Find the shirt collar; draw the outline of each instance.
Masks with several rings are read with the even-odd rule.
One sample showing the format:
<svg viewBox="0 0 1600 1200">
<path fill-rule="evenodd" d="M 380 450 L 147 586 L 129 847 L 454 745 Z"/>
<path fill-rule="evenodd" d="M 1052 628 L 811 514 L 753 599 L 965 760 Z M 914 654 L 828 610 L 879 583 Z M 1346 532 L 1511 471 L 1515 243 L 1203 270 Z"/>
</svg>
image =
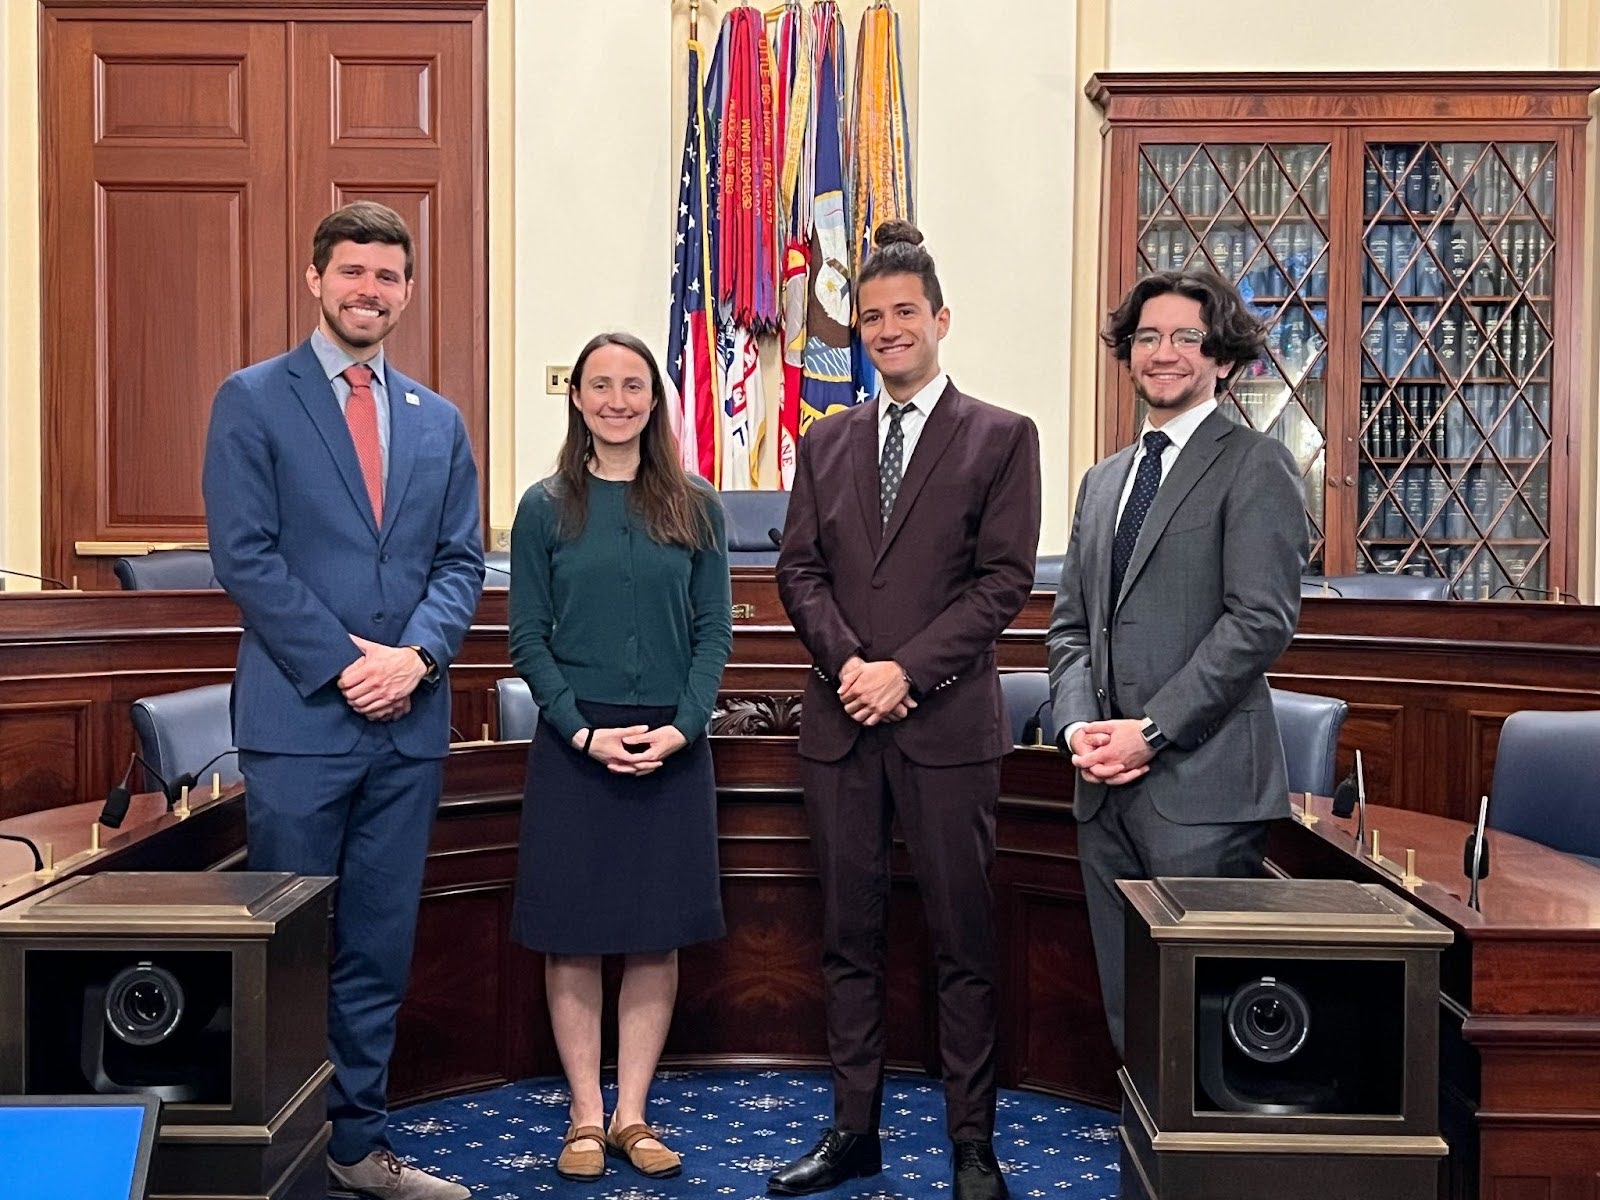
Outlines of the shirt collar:
<svg viewBox="0 0 1600 1200">
<path fill-rule="evenodd" d="M 326 378 L 330 381 L 341 375 L 346 368 L 358 361 L 324 335 L 320 327 L 314 329 L 310 337 L 311 347 L 324 371 Z M 375 355 L 364 364 L 372 368 L 375 381 L 386 387 L 385 362 L 381 344 Z"/>
<path fill-rule="evenodd" d="M 1169 420 L 1161 427 L 1161 431 L 1169 437 L 1174 447 L 1180 452 L 1204 420 L 1217 410 L 1218 402 L 1213 398 Z M 1147 417 L 1141 431 L 1140 443 L 1142 444 L 1144 434 L 1150 432 L 1152 428 Z"/>
<path fill-rule="evenodd" d="M 906 403 L 915 405 L 917 411 L 925 418 L 929 416 L 945 390 L 949 382 L 949 374 L 941 371 L 938 375 L 909 399 Z M 882 385 L 881 378 L 878 395 L 879 407 L 878 417 L 880 425 L 887 422 L 890 409 L 894 402 Z"/>
</svg>

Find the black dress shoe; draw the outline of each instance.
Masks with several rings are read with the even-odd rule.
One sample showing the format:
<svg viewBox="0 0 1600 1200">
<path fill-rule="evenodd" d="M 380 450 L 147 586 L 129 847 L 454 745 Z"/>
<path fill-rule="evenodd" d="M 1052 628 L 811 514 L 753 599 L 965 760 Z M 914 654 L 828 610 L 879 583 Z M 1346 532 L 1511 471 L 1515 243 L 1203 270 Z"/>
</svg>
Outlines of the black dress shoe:
<svg viewBox="0 0 1600 1200">
<path fill-rule="evenodd" d="M 987 1141 L 964 1140 L 953 1143 L 954 1190 L 952 1200 L 1006 1200 L 1009 1194 L 991 1143 Z"/>
<path fill-rule="evenodd" d="M 854 1134 L 830 1128 L 812 1150 L 771 1175 L 768 1180 L 768 1194 L 787 1195 L 803 1195 L 828 1190 L 849 1179 L 874 1175 L 882 1171 L 882 1155 L 880 1138 L 876 1131 L 871 1134 Z"/>
</svg>

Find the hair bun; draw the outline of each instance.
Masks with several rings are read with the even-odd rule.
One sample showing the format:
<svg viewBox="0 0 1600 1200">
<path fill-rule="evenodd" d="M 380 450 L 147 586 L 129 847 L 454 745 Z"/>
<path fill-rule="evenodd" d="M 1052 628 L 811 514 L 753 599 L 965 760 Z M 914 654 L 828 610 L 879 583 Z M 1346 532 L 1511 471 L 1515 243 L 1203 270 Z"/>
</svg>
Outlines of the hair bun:
<svg viewBox="0 0 1600 1200">
<path fill-rule="evenodd" d="M 918 228 L 907 220 L 891 219 L 885 221 L 877 227 L 873 237 L 874 245 L 880 249 L 895 244 L 904 244 L 912 246 L 921 245 L 924 241 L 924 236 Z"/>
</svg>

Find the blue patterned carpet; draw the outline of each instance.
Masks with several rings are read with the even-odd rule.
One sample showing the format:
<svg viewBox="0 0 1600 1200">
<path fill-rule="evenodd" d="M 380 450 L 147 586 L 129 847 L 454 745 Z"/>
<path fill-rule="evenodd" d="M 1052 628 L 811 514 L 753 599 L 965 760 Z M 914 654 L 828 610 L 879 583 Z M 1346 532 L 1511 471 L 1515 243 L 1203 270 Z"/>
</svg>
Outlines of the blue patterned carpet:
<svg viewBox="0 0 1600 1200">
<path fill-rule="evenodd" d="M 486 1092 L 411 1107 L 393 1114 L 390 1134 L 400 1158 L 470 1187 L 475 1200 L 522 1200 L 546 1195 L 566 1200 L 759 1200 L 769 1172 L 811 1147 L 830 1121 L 831 1106 L 829 1077 L 822 1072 L 698 1071 L 662 1072 L 652 1093 L 650 1121 L 685 1159 L 681 1177 L 651 1182 L 614 1158 L 603 1181 L 587 1185 L 562 1180 L 552 1169 L 567 1122 L 567 1096 L 563 1080 L 532 1080 Z M 1014 1197 L 1114 1200 L 1118 1186 L 1116 1129 L 1113 1115 L 1024 1092 L 1001 1092 L 995 1145 Z M 883 1174 L 824 1194 L 832 1200 L 921 1200 L 948 1194 L 951 1190 L 941 1085 L 918 1076 L 891 1076 L 885 1087 Z M 616 1086 L 606 1087 L 608 1110 Z"/>
</svg>

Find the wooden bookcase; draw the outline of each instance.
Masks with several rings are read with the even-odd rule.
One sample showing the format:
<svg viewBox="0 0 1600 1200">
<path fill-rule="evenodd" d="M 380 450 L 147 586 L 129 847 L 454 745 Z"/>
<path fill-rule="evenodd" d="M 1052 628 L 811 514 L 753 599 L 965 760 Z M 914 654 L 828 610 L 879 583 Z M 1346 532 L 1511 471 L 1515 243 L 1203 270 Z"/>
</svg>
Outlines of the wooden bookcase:
<svg viewBox="0 0 1600 1200">
<path fill-rule="evenodd" d="M 1577 425 L 1583 366 L 1585 125 L 1600 75 L 1574 73 L 1202 75 L 1102 73 L 1087 88 L 1106 116 L 1101 294 L 1103 314 L 1145 273 L 1182 266 L 1211 266 L 1235 282 L 1269 324 L 1268 353 L 1232 384 L 1221 405 L 1229 417 L 1278 437 L 1292 449 L 1305 479 L 1313 574 L 1400 571 L 1449 579 L 1456 598 L 1551 598 L 1573 591 L 1577 565 Z M 1124 370 L 1104 357 L 1098 415 L 1102 455 L 1132 441 L 1144 412 Z"/>
</svg>

